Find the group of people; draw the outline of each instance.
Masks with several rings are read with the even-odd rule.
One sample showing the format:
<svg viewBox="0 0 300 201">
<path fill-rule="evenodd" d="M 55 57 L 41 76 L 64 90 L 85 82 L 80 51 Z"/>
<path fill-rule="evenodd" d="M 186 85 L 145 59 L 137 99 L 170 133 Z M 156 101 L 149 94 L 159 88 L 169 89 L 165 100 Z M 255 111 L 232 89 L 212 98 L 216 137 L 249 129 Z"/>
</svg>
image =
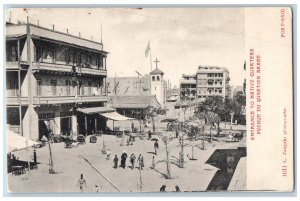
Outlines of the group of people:
<svg viewBox="0 0 300 201">
<path fill-rule="evenodd" d="M 161 186 L 160 191 L 161 192 L 165 192 L 166 188 L 166 185 L 165 184 Z M 181 191 L 178 185 L 175 186 L 175 191 L 178 192 L 180 192 Z"/>
<path fill-rule="evenodd" d="M 136 158 L 137 160 L 137 164 L 139 169 L 143 170 L 144 166 L 144 158 L 140 153 L 138 157 L 137 159 L 135 155 L 136 154 L 132 153 L 129 158 L 129 159 L 131 166 L 132 171 L 135 167 Z M 123 153 L 122 152 L 120 159 L 121 157 L 121 163 L 119 167 L 122 167 L 124 170 L 126 166 L 126 161 L 128 157 L 127 153 L 124 150 Z M 116 154 L 113 160 L 114 165 L 113 168 L 118 168 L 118 165 L 119 159 L 117 155 Z"/>
</svg>

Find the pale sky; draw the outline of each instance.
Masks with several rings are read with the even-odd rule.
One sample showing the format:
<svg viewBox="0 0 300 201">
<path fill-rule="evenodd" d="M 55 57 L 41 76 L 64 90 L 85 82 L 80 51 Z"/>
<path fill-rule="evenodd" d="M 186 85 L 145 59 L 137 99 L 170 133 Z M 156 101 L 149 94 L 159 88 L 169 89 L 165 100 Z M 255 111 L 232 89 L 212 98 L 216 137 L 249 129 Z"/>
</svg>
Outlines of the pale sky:
<svg viewBox="0 0 300 201">
<path fill-rule="evenodd" d="M 142 9 L 120 8 L 115 8 L 105 9 L 101 8 L 69 9 L 64 8 L 44 9 L 38 8 L 26 10 L 27 12 L 22 9 L 11 9 L 11 16 L 12 22 L 25 21 L 28 14 L 31 23 L 36 24 L 38 19 L 41 26 L 52 28 L 52 24 L 55 24 L 55 29 L 64 32 L 69 28 L 69 33 L 77 36 L 80 31 L 82 36 L 80 37 L 90 39 L 92 35 L 94 40 L 100 42 L 101 34 L 101 23 L 102 29 L 104 50 L 110 52 L 107 61 L 108 76 L 137 76 L 136 71 L 140 72 L 143 75 L 150 72 L 150 58 L 145 58 L 145 50 L 149 40 L 151 45 L 152 61 L 156 58 L 160 61 L 158 67 L 165 73 L 164 78 L 172 83 L 172 88 L 174 85 L 179 86 L 179 80 L 183 74 L 195 74 L 199 65 L 206 65 L 226 67 L 230 70 L 230 84 L 234 86 L 242 85 L 245 74 L 243 66 L 245 60 L 244 41 L 244 8 L 198 8 L 146 8 Z M 155 68 L 155 63 L 152 63 L 153 69 Z"/>
</svg>

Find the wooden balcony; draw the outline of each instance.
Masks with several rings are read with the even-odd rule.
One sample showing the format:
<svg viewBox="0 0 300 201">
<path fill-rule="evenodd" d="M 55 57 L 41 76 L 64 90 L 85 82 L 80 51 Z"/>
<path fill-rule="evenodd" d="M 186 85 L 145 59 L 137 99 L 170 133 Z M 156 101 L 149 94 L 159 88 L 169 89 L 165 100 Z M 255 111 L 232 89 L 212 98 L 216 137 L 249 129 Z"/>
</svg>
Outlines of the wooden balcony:
<svg viewBox="0 0 300 201">
<path fill-rule="evenodd" d="M 37 96 L 33 97 L 33 104 L 36 105 L 58 104 L 79 103 L 92 102 L 105 102 L 107 101 L 107 97 L 105 95 L 101 95 L 93 96 L 86 95 L 84 96 Z"/>
<path fill-rule="evenodd" d="M 90 75 L 107 76 L 107 71 L 103 69 L 99 69 L 83 67 L 75 67 L 75 72 L 72 65 L 61 64 L 53 63 L 37 62 L 33 62 L 32 65 L 32 72 L 45 71 L 60 72 L 69 73 L 83 74 Z"/>
<path fill-rule="evenodd" d="M 21 97 L 21 98 L 17 96 L 8 96 L 10 97 L 6 97 L 6 105 L 9 106 L 25 105 L 28 105 L 28 97 Z"/>
<path fill-rule="evenodd" d="M 14 61 L 10 62 L 6 62 L 6 69 L 9 70 L 18 70 L 19 69 L 18 65 L 18 61 Z"/>
</svg>

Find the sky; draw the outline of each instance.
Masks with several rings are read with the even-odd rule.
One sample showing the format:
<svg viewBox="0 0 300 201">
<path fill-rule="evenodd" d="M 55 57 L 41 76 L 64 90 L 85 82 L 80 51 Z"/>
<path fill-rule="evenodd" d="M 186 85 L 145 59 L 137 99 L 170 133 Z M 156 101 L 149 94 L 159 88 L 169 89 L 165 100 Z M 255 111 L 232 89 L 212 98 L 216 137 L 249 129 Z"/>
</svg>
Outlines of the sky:
<svg viewBox="0 0 300 201">
<path fill-rule="evenodd" d="M 150 54 L 146 59 L 145 52 L 149 40 L 150 44 L 152 59 L 152 69 L 156 68 L 154 61 L 156 58 L 160 61 L 157 67 L 164 72 L 164 78 L 178 87 L 182 74 L 195 74 L 199 65 L 203 66 L 208 65 L 212 66 L 227 67 L 230 73 L 230 85 L 239 86 L 243 84 L 245 73 L 243 69 L 243 65 L 245 60 L 244 15 L 244 8 L 196 8 L 145 8 L 141 9 L 131 8 L 46 8 L 12 9 L 7 12 L 6 20 L 11 16 L 11 22 L 25 21 L 28 15 L 30 23 L 37 24 L 38 19 L 40 26 L 51 28 L 53 23 L 55 26 L 55 30 L 65 32 L 69 28 L 69 33 L 78 36 L 81 32 L 81 37 L 101 42 L 101 25 L 102 27 L 102 38 L 104 50 L 109 52 L 107 63 L 108 77 L 121 76 L 137 76 L 136 70 L 143 75 L 151 71 L 150 58 Z"/>
</svg>

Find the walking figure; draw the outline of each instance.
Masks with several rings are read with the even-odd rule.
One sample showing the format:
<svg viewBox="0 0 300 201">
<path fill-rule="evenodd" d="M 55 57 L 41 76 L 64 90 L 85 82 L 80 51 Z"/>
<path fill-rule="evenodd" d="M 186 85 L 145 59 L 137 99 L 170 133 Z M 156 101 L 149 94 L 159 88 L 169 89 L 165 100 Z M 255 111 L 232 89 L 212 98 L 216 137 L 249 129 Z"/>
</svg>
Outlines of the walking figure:
<svg viewBox="0 0 300 201">
<path fill-rule="evenodd" d="M 180 192 L 180 189 L 178 185 L 175 186 L 176 192 Z"/>
<path fill-rule="evenodd" d="M 152 169 L 155 169 L 155 156 L 153 156 L 152 161 Z"/>
<path fill-rule="evenodd" d="M 132 153 L 130 157 L 130 159 L 132 170 L 134 169 L 134 168 L 136 157 L 134 153 Z"/>
<path fill-rule="evenodd" d="M 151 131 L 149 129 L 148 134 L 148 138 L 151 139 L 152 137 Z"/>
<path fill-rule="evenodd" d="M 126 165 L 127 154 L 124 150 L 121 156 L 121 168 L 122 166 L 124 170 L 125 169 Z"/>
<path fill-rule="evenodd" d="M 111 154 L 110 149 L 108 149 L 107 154 L 106 160 L 110 160 L 110 158 Z"/>
<path fill-rule="evenodd" d="M 113 160 L 114 164 L 114 167 L 115 169 L 118 168 L 118 160 L 119 160 L 117 156 L 116 154 Z"/>
<path fill-rule="evenodd" d="M 157 149 L 159 149 L 159 145 L 157 141 L 155 141 L 154 146 L 155 151 L 155 155 L 157 155 Z"/>
<path fill-rule="evenodd" d="M 143 170 L 144 164 L 144 160 L 142 155 L 140 154 L 137 160 L 138 164 L 139 164 L 139 168 L 142 170 Z"/>
<path fill-rule="evenodd" d="M 165 192 L 166 185 L 162 185 L 160 189 L 160 192 Z"/>
<path fill-rule="evenodd" d="M 85 183 L 85 188 L 87 188 L 87 185 L 85 179 L 83 178 L 83 174 L 81 174 L 81 176 L 77 184 L 77 187 L 79 185 L 81 193 L 82 192 L 84 192 L 84 185 Z"/>
</svg>

